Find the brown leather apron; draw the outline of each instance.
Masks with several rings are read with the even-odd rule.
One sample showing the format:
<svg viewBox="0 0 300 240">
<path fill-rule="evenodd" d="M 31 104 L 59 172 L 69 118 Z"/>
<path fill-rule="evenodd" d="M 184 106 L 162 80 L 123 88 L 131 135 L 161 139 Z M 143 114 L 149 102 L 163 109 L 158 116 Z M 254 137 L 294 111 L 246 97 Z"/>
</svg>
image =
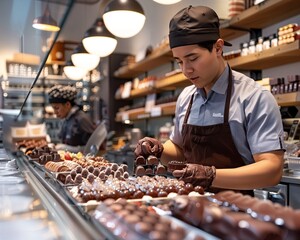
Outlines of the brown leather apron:
<svg viewBox="0 0 300 240">
<path fill-rule="evenodd" d="M 192 96 L 185 116 L 182 130 L 183 144 L 183 149 L 185 158 L 188 163 L 195 163 L 208 166 L 214 166 L 217 168 L 235 168 L 246 165 L 245 164 L 241 156 L 237 150 L 232 137 L 230 127 L 228 120 L 229 116 L 229 111 L 232 88 L 232 72 L 230 68 L 229 70 L 228 85 L 225 105 L 224 110 L 224 123 L 212 125 L 202 126 L 187 124 L 188 117 L 189 117 L 193 101 L 194 93 Z M 221 189 L 211 188 L 207 190 L 214 193 L 221 191 L 228 190 L 230 189 Z M 241 190 L 240 192 L 244 194 L 254 195 L 252 190 Z"/>
</svg>

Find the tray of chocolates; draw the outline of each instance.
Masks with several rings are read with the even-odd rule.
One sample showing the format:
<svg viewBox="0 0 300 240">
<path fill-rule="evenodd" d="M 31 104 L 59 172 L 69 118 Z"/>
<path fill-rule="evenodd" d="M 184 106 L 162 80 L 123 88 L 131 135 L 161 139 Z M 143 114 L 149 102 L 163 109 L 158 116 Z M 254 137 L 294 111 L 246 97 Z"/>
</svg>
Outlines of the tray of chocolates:
<svg viewBox="0 0 300 240">
<path fill-rule="evenodd" d="M 112 199 L 107 199 L 102 202 L 92 214 L 92 220 L 96 227 L 101 227 L 105 226 L 108 230 L 121 239 L 139 239 L 143 240 L 150 239 L 168 239 L 193 240 L 210 239 L 214 240 L 219 239 L 211 235 L 171 217 L 158 214 L 153 208 L 143 205 L 141 206 L 135 203 L 129 202 L 124 199 L 119 199 L 116 201 Z"/>
<path fill-rule="evenodd" d="M 137 177 L 119 178 L 109 175 L 104 180 L 99 177 L 87 178 L 81 178 L 82 182 L 80 184 L 66 187 L 67 194 L 74 203 L 89 210 L 99 203 L 109 198 L 116 199 L 123 198 L 129 201 L 151 201 L 148 199 L 165 199 L 173 197 L 177 195 L 205 195 L 203 188 L 199 186 L 194 187 L 192 184 L 186 184 L 182 181 L 172 178 L 167 178 L 163 176 L 156 176 L 152 177 L 148 176 Z"/>
<path fill-rule="evenodd" d="M 144 156 L 140 155 L 139 157 L 138 155 L 134 161 L 134 175 L 137 176 L 143 176 L 145 175 L 150 176 L 159 175 L 163 176 L 167 176 L 167 168 L 163 165 L 160 163 L 160 159 L 153 155 L 149 155 L 149 156 L 145 158 Z"/>
<path fill-rule="evenodd" d="M 37 162 L 43 165 L 47 163 L 49 161 L 56 161 L 54 162 L 60 161 L 62 160 L 60 155 L 56 150 L 51 148 L 47 146 L 43 146 L 45 147 L 36 147 L 26 152 L 25 155 L 28 156 L 28 160 L 30 161 Z"/>
<path fill-rule="evenodd" d="M 300 221 L 299 223 L 300 212 L 294 209 L 274 203 L 269 200 L 263 200 L 253 197 L 232 191 L 223 191 L 206 198 L 183 198 L 179 197 L 173 199 L 170 205 L 170 210 L 173 216 L 187 223 L 203 230 L 215 236 L 222 238 L 226 235 L 226 239 L 249 239 L 253 240 L 270 239 L 275 239 L 279 240 L 288 239 L 300 239 Z"/>
<path fill-rule="evenodd" d="M 118 165 L 117 163 L 112 163 L 112 164 L 99 167 L 94 167 L 93 165 L 89 165 L 85 167 L 79 166 L 73 169 L 67 174 L 66 173 L 66 178 L 63 180 L 60 179 L 61 184 L 68 185 L 80 184 L 86 181 L 92 184 L 93 184 L 94 181 L 102 180 L 103 181 L 107 180 L 109 176 L 113 177 L 117 179 L 123 179 L 123 180 L 129 177 L 128 168 L 127 164 L 122 164 Z"/>
</svg>

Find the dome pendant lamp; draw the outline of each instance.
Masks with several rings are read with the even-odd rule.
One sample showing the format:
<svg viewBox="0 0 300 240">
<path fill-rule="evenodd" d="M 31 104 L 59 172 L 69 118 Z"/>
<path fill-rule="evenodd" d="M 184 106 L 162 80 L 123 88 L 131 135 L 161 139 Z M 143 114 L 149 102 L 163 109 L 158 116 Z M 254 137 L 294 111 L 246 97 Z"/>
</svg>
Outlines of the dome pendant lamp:
<svg viewBox="0 0 300 240">
<path fill-rule="evenodd" d="M 111 54 L 115 49 L 117 45 L 117 41 L 112 33 L 108 31 L 104 23 L 102 18 L 98 18 L 92 27 L 86 31 L 85 35 L 82 41 L 84 47 L 88 53 L 96 55 L 100 57 L 105 57 Z"/>
<path fill-rule="evenodd" d="M 86 70 L 75 66 L 73 64 L 71 61 L 68 61 L 64 67 L 63 70 L 66 77 L 72 80 L 81 80 L 86 76 L 87 72 Z"/>
<path fill-rule="evenodd" d="M 116 36 L 122 38 L 129 38 L 135 35 L 140 32 L 144 25 L 146 18 L 143 9 L 139 3 L 135 0 L 112 0 L 105 8 L 103 18 L 105 25 L 110 32 Z"/>
<path fill-rule="evenodd" d="M 56 32 L 60 30 L 60 29 L 58 26 L 56 21 L 52 18 L 49 7 L 48 2 L 47 4 L 43 15 L 34 19 L 33 22 L 32 26 L 37 29 L 41 30 L 46 31 Z"/>
<path fill-rule="evenodd" d="M 182 0 L 152 0 L 154 1 L 161 4 L 168 5 L 174 4 L 179 2 Z"/>
<path fill-rule="evenodd" d="M 84 47 L 82 43 L 80 43 L 71 56 L 71 59 L 74 65 L 87 71 L 90 71 L 96 68 L 98 65 L 100 61 L 100 57 L 96 55 L 88 53 Z"/>
</svg>

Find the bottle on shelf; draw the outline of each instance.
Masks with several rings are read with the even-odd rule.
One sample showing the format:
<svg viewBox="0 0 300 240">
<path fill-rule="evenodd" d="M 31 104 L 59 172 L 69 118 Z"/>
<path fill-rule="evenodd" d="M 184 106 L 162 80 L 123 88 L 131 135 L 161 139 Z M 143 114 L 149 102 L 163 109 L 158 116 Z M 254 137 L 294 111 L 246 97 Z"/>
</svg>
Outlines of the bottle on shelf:
<svg viewBox="0 0 300 240">
<path fill-rule="evenodd" d="M 170 122 L 167 122 L 164 126 L 160 127 L 159 134 L 159 141 L 162 143 L 166 142 L 169 138 L 172 128 L 172 126 Z"/>
</svg>

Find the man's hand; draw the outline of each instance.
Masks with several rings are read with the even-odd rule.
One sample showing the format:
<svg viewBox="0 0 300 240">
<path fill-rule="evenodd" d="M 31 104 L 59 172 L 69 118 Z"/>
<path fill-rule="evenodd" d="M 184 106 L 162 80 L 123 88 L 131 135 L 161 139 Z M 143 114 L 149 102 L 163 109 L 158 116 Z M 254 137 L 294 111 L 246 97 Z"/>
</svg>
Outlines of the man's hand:
<svg viewBox="0 0 300 240">
<path fill-rule="evenodd" d="M 182 180 L 186 183 L 191 183 L 195 186 L 200 185 L 198 186 L 202 186 L 204 189 L 208 189 L 211 186 L 216 174 L 216 170 L 214 166 L 205 166 L 197 164 L 188 164 L 185 168 L 181 170 L 177 170 L 173 171 L 173 176 Z"/>
<path fill-rule="evenodd" d="M 135 150 L 134 152 L 135 152 L 136 157 L 141 155 L 145 157 L 146 159 L 149 155 L 153 155 L 157 157 L 158 158 L 160 158 L 164 148 L 163 149 L 163 145 L 157 139 L 148 137 L 146 137 L 144 138 L 139 140 Z"/>
</svg>

